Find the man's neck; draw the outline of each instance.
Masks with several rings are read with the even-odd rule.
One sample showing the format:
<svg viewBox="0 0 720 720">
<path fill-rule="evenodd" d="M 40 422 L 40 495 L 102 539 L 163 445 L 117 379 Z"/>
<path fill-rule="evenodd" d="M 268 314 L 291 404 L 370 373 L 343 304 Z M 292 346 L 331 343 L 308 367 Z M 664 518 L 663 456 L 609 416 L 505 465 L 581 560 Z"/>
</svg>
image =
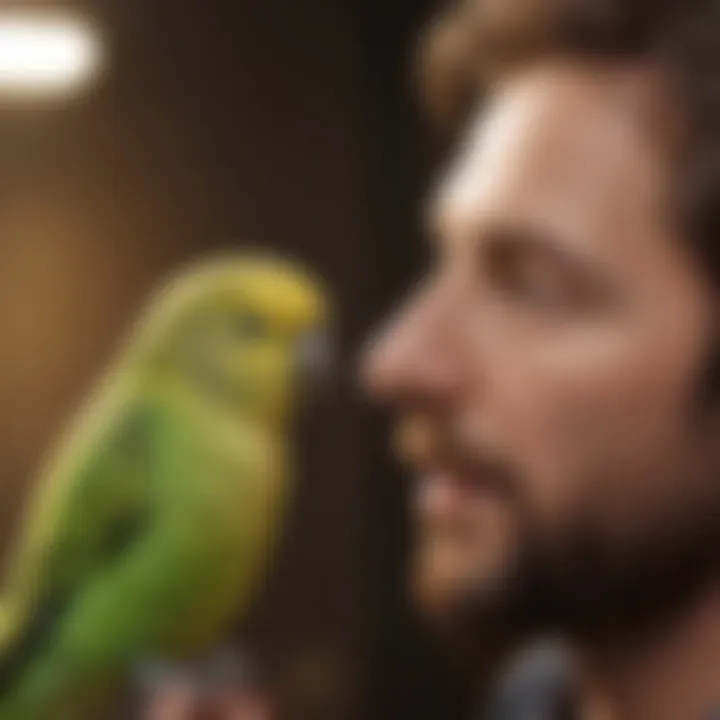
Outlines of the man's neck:
<svg viewBox="0 0 720 720">
<path fill-rule="evenodd" d="M 585 720 L 714 720 L 720 717 L 720 582 L 685 606 L 683 611 L 642 637 L 618 639 L 603 646 L 578 649 L 582 679 L 580 689 L 580 719 Z"/>
</svg>

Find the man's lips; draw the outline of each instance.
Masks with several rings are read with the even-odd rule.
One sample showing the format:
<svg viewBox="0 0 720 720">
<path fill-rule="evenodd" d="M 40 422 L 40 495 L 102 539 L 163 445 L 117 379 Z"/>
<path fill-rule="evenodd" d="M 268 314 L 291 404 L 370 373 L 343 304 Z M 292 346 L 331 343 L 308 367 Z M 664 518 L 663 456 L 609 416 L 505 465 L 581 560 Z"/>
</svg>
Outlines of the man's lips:
<svg viewBox="0 0 720 720">
<path fill-rule="evenodd" d="M 474 452 L 466 443 L 457 442 L 443 429 L 441 424 L 426 416 L 412 416 L 398 425 L 394 438 L 395 449 L 399 459 L 420 477 L 422 485 L 430 484 L 437 487 L 437 494 L 443 488 L 445 494 L 468 501 L 486 496 L 506 496 L 512 493 L 514 483 L 511 469 L 506 461 L 496 453 L 487 450 Z"/>
<path fill-rule="evenodd" d="M 418 511 L 424 519 L 444 523 L 455 520 L 471 512 L 477 511 L 480 507 L 498 499 L 501 495 L 492 483 L 484 481 L 483 476 L 456 473 L 449 469 L 438 468 L 419 475 L 415 490 L 415 499 Z"/>
</svg>

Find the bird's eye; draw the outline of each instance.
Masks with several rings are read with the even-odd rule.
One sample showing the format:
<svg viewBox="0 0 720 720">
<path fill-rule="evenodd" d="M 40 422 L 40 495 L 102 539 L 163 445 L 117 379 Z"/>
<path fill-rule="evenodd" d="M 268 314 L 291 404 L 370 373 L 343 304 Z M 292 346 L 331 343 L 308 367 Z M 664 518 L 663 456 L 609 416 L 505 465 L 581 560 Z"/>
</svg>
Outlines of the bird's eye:
<svg viewBox="0 0 720 720">
<path fill-rule="evenodd" d="M 266 336 L 268 332 L 267 324 L 263 318 L 258 315 L 250 313 L 246 313 L 236 317 L 233 324 L 234 334 L 245 340 L 260 339 Z"/>
</svg>

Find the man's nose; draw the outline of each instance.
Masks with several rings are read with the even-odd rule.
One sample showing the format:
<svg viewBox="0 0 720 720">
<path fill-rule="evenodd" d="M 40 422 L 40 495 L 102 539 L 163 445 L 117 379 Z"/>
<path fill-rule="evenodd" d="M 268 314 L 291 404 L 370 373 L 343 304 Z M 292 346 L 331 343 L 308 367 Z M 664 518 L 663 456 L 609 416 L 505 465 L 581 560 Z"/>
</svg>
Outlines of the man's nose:
<svg viewBox="0 0 720 720">
<path fill-rule="evenodd" d="M 447 320 L 430 298 L 415 301 L 404 308 L 371 341 L 362 362 L 361 375 L 364 386 L 373 399 L 385 403 L 406 401 L 437 402 L 448 401 L 458 388 L 460 379 L 457 352 Z"/>
</svg>

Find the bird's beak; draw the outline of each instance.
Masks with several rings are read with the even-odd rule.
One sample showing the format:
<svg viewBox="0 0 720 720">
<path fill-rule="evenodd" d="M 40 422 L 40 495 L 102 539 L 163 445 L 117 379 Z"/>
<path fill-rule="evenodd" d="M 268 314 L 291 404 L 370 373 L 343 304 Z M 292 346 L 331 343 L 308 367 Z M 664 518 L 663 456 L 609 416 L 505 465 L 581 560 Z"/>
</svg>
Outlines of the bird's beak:
<svg viewBox="0 0 720 720">
<path fill-rule="evenodd" d="M 302 395 L 313 397 L 317 394 L 324 395 L 332 383 L 335 365 L 335 350 L 331 335 L 327 328 L 316 328 L 302 334 L 297 343 L 295 359 L 298 379 L 302 387 Z"/>
</svg>

